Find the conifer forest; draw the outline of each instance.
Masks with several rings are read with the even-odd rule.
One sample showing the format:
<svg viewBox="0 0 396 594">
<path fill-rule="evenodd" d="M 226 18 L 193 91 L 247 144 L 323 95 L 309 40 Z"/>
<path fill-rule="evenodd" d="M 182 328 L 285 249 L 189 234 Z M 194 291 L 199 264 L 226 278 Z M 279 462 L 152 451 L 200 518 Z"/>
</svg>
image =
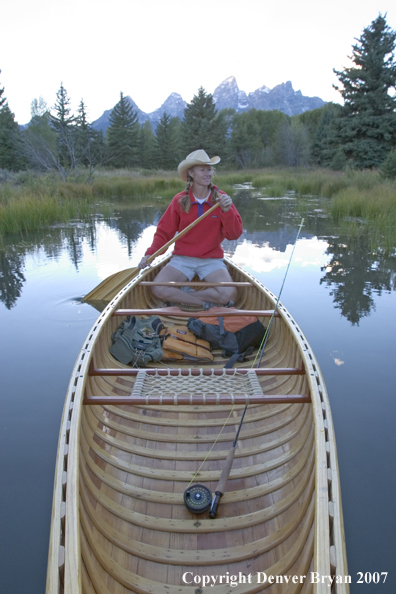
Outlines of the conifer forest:
<svg viewBox="0 0 396 594">
<path fill-rule="evenodd" d="M 339 82 L 337 89 L 344 104 L 327 103 L 324 107 L 290 117 L 279 111 L 250 110 L 239 114 L 232 109 L 217 110 L 212 96 L 201 87 L 186 108 L 182 120 L 164 113 L 154 130 L 149 120 L 140 125 L 136 113 L 123 93 L 111 113 L 109 126 L 104 134 L 94 128 L 88 120 L 88 109 L 82 99 L 76 114 L 71 111 L 71 100 L 63 84 L 59 87 L 53 109 L 42 99 L 33 99 L 31 106 L 31 121 L 21 130 L 6 99 L 6 89 L 0 87 L 0 169 L 14 171 L 30 169 L 45 172 L 56 171 L 63 180 L 75 174 L 79 168 L 86 168 L 89 176 L 100 167 L 115 168 L 141 168 L 145 170 L 174 170 L 180 160 L 196 148 L 204 148 L 211 155 L 222 155 L 222 166 L 231 169 L 252 169 L 276 166 L 319 166 L 339 170 L 347 168 L 368 169 L 382 167 L 385 175 L 396 176 L 396 98 L 394 93 L 396 82 L 396 66 L 394 58 L 396 32 L 390 29 L 384 16 L 379 15 L 362 33 L 352 47 L 351 66 L 341 71 L 334 70 Z"/>
</svg>

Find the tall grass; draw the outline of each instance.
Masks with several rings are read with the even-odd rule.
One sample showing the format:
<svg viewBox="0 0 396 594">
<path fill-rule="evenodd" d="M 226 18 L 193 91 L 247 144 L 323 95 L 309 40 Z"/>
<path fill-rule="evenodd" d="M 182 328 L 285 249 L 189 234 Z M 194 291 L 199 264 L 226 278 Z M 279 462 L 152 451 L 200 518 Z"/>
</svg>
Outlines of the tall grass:
<svg viewBox="0 0 396 594">
<path fill-rule="evenodd" d="M 101 177 L 94 180 L 92 186 L 93 195 L 97 198 L 116 199 L 126 199 L 133 200 L 137 198 L 158 196 L 162 198 L 170 198 L 183 189 L 184 184 L 180 178 L 175 177 L 159 177 L 155 176 L 145 177 L 136 177 L 116 176 L 111 176 Z"/>
<path fill-rule="evenodd" d="M 74 181 L 63 182 L 52 176 L 35 176 L 26 172 L 0 184 L 0 234 L 36 230 L 48 225 L 78 217 L 82 218 L 97 210 L 101 210 L 102 203 L 122 203 L 128 206 L 137 206 L 160 201 L 167 204 L 174 195 L 184 189 L 184 182 L 173 172 L 140 172 L 124 170 L 118 171 L 99 171 L 91 184 L 84 183 L 82 175 Z M 329 211 L 335 220 L 340 221 L 353 218 L 366 221 L 378 234 L 393 237 L 396 245 L 396 183 L 383 180 L 376 171 L 363 172 L 349 171 L 343 173 L 320 169 L 274 169 L 226 171 L 218 170 L 214 182 L 223 190 L 232 195 L 236 192 L 235 185 L 249 183 L 265 196 L 281 197 L 293 191 L 297 196 L 321 196 L 329 199 Z"/>
<path fill-rule="evenodd" d="M 348 188 L 339 192 L 333 197 L 330 210 L 333 218 L 339 222 L 344 223 L 344 228 L 348 229 L 349 233 L 358 233 L 362 231 L 362 225 L 356 225 L 357 222 L 364 223 L 365 227 L 368 229 L 373 240 L 378 245 L 383 245 L 389 248 L 396 246 L 396 188 L 394 184 L 389 184 L 383 183 L 374 187 L 368 188 L 357 188 L 359 187 Z"/>
<path fill-rule="evenodd" d="M 242 172 L 238 182 L 248 181 L 265 196 L 272 197 L 282 197 L 293 191 L 297 197 L 308 196 L 318 196 L 329 199 L 328 204 L 328 210 L 334 220 L 342 226 L 344 231 L 350 234 L 362 233 L 366 229 L 374 243 L 390 248 L 396 247 L 396 182 L 383 179 L 377 171 L 355 171 L 337 172 L 320 169 L 269 169 L 261 172 Z M 222 174 L 218 181 L 221 188 Z M 230 177 L 225 176 L 227 183 Z"/>
<path fill-rule="evenodd" d="M 82 218 L 91 212 L 91 205 L 85 201 L 79 201 L 78 205 L 74 201 L 68 200 L 60 200 L 55 196 L 37 196 L 32 195 L 23 197 L 25 199 L 12 199 L 5 205 L 0 205 L 0 233 L 18 233 L 22 231 L 26 231 L 37 230 L 49 225 L 59 222 L 66 222 L 77 217 Z"/>
<path fill-rule="evenodd" d="M 265 195 L 277 197 L 292 191 L 300 196 L 309 195 L 331 198 L 340 191 L 350 187 L 363 188 L 371 188 L 378 184 L 380 180 L 379 175 L 375 172 L 346 172 L 344 173 L 321 169 L 292 169 L 288 168 L 286 169 L 276 169 L 257 174 L 253 176 L 252 181 L 253 186 L 261 190 Z"/>
<path fill-rule="evenodd" d="M 56 179 L 51 176 L 38 178 L 30 176 L 22 176 L 11 183 L 0 184 L 0 234 L 24 232 L 34 230 L 59 222 L 65 222 L 73 218 L 82 218 L 92 213 L 98 202 L 106 202 L 124 201 L 132 205 L 139 205 L 143 202 L 150 201 L 154 199 L 168 201 L 184 187 L 183 182 L 175 176 L 171 177 L 152 177 L 142 178 L 130 175 L 113 175 L 99 176 L 91 185 L 77 181 L 69 182 L 63 182 Z"/>
<path fill-rule="evenodd" d="M 65 182 L 61 183 L 50 178 L 29 178 L 25 183 L 9 184 L 0 185 L 0 234 L 21 232 L 25 231 L 36 230 L 57 222 L 66 222 L 76 217 L 84 217 L 91 211 L 93 199 L 92 188 L 81 183 Z"/>
</svg>

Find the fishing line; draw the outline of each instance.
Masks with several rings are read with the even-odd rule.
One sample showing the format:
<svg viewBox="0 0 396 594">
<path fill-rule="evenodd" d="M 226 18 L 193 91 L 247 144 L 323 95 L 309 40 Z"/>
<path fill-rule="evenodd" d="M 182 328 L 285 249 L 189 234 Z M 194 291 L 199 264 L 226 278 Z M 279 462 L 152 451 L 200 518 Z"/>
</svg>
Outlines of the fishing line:
<svg viewBox="0 0 396 594">
<path fill-rule="evenodd" d="M 258 357 L 260 353 L 260 357 L 256 367 L 256 369 L 260 367 L 261 362 L 264 352 L 269 335 L 271 327 L 277 311 L 278 306 L 285 282 L 288 273 L 295 249 L 298 239 L 300 233 L 304 222 L 304 218 L 302 218 L 297 233 L 286 271 L 283 280 L 280 291 L 277 298 L 274 310 L 273 312 L 261 343 L 251 367 L 254 367 Z M 244 416 L 247 410 L 248 404 L 246 404 L 242 416 L 241 422 L 238 430 L 237 437 L 238 437 L 242 424 Z"/>
<path fill-rule="evenodd" d="M 302 218 L 297 233 L 296 237 L 286 270 L 281 287 L 280 291 L 277 298 L 274 310 L 270 319 L 270 321 L 267 327 L 261 344 L 258 350 L 255 358 L 253 362 L 252 366 L 253 368 L 255 364 L 257 359 L 260 353 L 260 357 L 256 367 L 260 366 L 265 347 L 268 339 L 270 330 L 277 311 L 280 299 L 284 286 L 286 279 L 290 266 L 294 253 L 297 242 L 304 222 L 304 218 Z"/>
<path fill-rule="evenodd" d="M 229 419 L 234 410 L 235 406 L 234 404 L 229 414 L 215 440 L 211 448 L 208 452 L 206 456 L 198 469 L 191 480 L 187 488 L 188 489 L 196 477 L 199 473 L 202 467 L 208 458 L 213 449 L 218 441 L 223 431 L 226 426 Z"/>
<path fill-rule="evenodd" d="M 210 518 L 216 518 L 218 505 L 223 494 L 220 490 L 216 490 L 213 500 L 210 503 L 210 492 L 208 488 L 202 485 L 196 485 L 190 490 L 191 485 L 205 463 L 220 437 L 235 408 L 234 404 L 231 410 L 212 446 L 199 468 L 193 476 L 184 494 L 184 500 L 187 507 L 190 511 L 197 513 L 201 513 L 210 509 Z M 304 218 L 302 218 L 298 229 L 297 234 L 289 260 L 278 297 L 277 296 L 275 307 L 261 343 L 251 367 L 254 367 L 258 357 L 260 357 L 256 367 L 260 366 L 272 324 L 276 314 L 286 279 L 294 253 L 297 242 L 304 222 Z M 231 469 L 231 466 L 236 446 L 248 405 L 246 404 L 242 414 L 232 447 L 226 461 L 230 458 L 229 468 L 228 473 Z M 228 477 L 223 478 L 224 468 L 218 486 L 223 481 L 224 488 Z"/>
</svg>

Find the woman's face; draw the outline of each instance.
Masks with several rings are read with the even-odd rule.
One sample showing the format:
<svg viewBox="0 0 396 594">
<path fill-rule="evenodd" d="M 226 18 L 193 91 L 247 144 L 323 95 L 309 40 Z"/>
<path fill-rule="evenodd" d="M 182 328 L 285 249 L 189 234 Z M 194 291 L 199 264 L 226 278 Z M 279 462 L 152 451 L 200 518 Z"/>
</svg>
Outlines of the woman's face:
<svg viewBox="0 0 396 594">
<path fill-rule="evenodd" d="M 194 184 L 205 186 L 209 186 L 211 182 L 211 179 L 213 175 L 213 169 L 211 165 L 199 165 L 194 167 L 188 171 L 189 174 L 193 179 Z"/>
</svg>

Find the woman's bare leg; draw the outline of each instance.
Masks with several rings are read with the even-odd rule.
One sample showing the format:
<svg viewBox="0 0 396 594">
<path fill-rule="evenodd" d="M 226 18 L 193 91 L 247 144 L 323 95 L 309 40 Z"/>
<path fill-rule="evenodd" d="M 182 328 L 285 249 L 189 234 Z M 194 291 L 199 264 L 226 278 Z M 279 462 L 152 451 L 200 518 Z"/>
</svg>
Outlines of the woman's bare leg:
<svg viewBox="0 0 396 594">
<path fill-rule="evenodd" d="M 235 301 L 237 296 L 237 291 L 236 287 L 211 287 L 199 293 L 204 293 L 204 301 L 222 304 L 226 304 L 230 301 Z M 207 282 L 232 282 L 233 280 L 227 269 L 220 269 L 211 273 L 203 279 Z"/>
<path fill-rule="evenodd" d="M 152 291 L 155 296 L 165 301 L 195 305 L 202 305 L 206 302 L 211 302 L 221 304 L 227 304 L 230 300 L 234 301 L 237 295 L 237 291 L 235 287 L 211 287 L 201 290 L 187 293 L 176 287 L 158 286 L 153 286 Z M 188 280 L 186 275 L 168 264 L 159 273 L 154 280 L 158 282 L 183 282 Z M 224 282 L 233 281 L 227 270 L 223 269 L 219 269 L 208 275 L 203 279 L 207 282 Z"/>
<path fill-rule="evenodd" d="M 195 297 L 195 292 L 187 293 L 176 287 L 162 286 L 153 286 L 151 289 L 154 295 L 164 301 L 197 305 L 201 305 L 203 302 Z M 181 282 L 188 281 L 188 278 L 185 274 L 168 264 L 163 268 L 155 278 L 154 281 L 161 282 Z"/>
</svg>

